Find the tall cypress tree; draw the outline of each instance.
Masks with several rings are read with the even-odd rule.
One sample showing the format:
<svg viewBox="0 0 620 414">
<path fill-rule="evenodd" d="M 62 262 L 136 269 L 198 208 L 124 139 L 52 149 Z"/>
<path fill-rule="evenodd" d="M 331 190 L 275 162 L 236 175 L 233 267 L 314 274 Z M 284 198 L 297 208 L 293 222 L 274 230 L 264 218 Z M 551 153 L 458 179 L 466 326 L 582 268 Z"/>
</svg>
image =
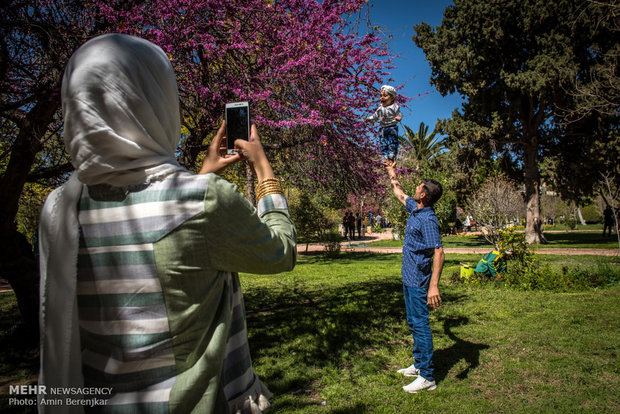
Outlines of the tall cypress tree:
<svg viewBox="0 0 620 414">
<path fill-rule="evenodd" d="M 455 0 L 454 5 L 446 8 L 441 25 L 434 28 L 424 22 L 415 26 L 414 42 L 423 49 L 432 68 L 431 81 L 442 95 L 458 92 L 466 98 L 462 108 L 443 124 L 443 130 L 462 150 L 475 152 L 482 157 L 508 156 L 517 160 L 522 169 L 527 209 L 526 239 L 530 243 L 544 242 L 541 226 L 540 189 L 541 179 L 539 163 L 547 150 L 562 141 L 565 128 L 560 127 L 566 113 L 562 108 L 570 108 L 575 98 L 571 91 L 575 86 L 575 80 L 595 67 L 597 56 L 610 46 L 599 44 L 600 34 L 592 22 L 597 19 L 579 18 L 585 13 L 600 13 L 586 0 L 498 0 L 486 2 L 475 0 Z"/>
</svg>

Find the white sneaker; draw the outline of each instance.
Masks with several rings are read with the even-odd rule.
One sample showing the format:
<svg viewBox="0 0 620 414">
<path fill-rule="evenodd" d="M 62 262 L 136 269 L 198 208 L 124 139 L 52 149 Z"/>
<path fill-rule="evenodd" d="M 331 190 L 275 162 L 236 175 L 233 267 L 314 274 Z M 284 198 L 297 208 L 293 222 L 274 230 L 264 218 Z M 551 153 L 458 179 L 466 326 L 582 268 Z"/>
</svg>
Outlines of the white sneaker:
<svg viewBox="0 0 620 414">
<path fill-rule="evenodd" d="M 413 364 L 409 366 L 410 367 L 399 369 L 397 372 L 405 376 L 410 377 L 414 377 L 419 375 L 419 371 Z"/>
<path fill-rule="evenodd" d="M 412 393 L 416 393 L 420 391 L 427 390 L 435 390 L 437 387 L 435 381 L 429 381 L 422 377 L 423 376 L 418 376 L 413 382 L 407 385 L 402 387 L 405 392 Z"/>
</svg>

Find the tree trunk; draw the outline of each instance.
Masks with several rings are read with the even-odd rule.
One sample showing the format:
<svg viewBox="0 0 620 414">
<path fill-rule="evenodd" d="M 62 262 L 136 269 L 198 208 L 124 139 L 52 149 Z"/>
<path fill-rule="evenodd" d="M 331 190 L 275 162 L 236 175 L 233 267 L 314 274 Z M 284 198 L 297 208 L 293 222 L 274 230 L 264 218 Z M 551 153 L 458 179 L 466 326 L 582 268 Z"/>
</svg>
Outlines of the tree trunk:
<svg viewBox="0 0 620 414">
<path fill-rule="evenodd" d="M 255 182 L 255 177 L 252 168 L 249 163 L 246 163 L 246 198 L 254 205 L 256 205 Z"/>
<path fill-rule="evenodd" d="M 581 225 L 586 225 L 586 221 L 584 220 L 579 204 L 577 207 L 577 214 Z"/>
<path fill-rule="evenodd" d="M 538 140 L 534 135 L 524 147 L 524 171 L 525 201 L 527 206 L 526 215 L 526 223 L 525 234 L 527 243 L 532 244 L 537 244 L 546 243 L 542 230 L 542 226 L 540 202 L 540 176 L 538 168 Z"/>
<path fill-rule="evenodd" d="M 17 298 L 19 308 L 23 319 L 27 326 L 26 330 L 34 340 L 38 336 L 39 277 L 38 266 L 31 244 L 22 234 L 17 231 L 15 220 L 18 209 L 20 196 L 36 155 L 41 150 L 41 141 L 59 106 L 58 95 L 46 95 L 33 107 L 20 127 L 16 141 L 11 151 L 11 156 L 5 172 L 0 183 L 0 241 L 0 275 L 8 280 Z"/>
</svg>

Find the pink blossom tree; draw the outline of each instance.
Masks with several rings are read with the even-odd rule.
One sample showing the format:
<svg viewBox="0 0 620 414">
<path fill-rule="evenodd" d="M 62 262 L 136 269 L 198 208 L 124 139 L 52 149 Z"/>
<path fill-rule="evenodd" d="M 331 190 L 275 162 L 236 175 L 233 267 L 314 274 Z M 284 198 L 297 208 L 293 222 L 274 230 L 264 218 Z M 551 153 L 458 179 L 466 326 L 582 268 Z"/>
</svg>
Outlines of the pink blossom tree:
<svg viewBox="0 0 620 414">
<path fill-rule="evenodd" d="M 176 71 L 180 89 L 185 131 L 179 151 L 179 160 L 191 168 L 221 119 L 226 101 L 250 100 L 255 123 L 260 127 L 264 144 L 280 175 L 291 185 L 324 193 L 335 193 L 346 199 L 347 194 L 375 190 L 380 171 L 370 132 L 361 120 L 375 107 L 378 86 L 388 81 L 392 58 L 386 45 L 365 20 L 365 0 L 95 0 L 91 2 L 52 0 L 25 2 L 10 0 L 0 5 L 2 91 L 0 95 L 0 197 L 3 201 L 0 211 L 0 256 L 3 274 L 15 289 L 22 314 L 34 325 L 37 320 L 37 265 L 28 241 L 17 229 L 15 220 L 24 186 L 33 181 L 52 187 L 62 182 L 72 168 L 62 148 L 59 89 L 63 70 L 73 51 L 88 39 L 106 32 L 122 32 L 139 35 L 159 45 L 167 52 Z"/>
<path fill-rule="evenodd" d="M 182 145 L 180 161 L 190 166 L 204 147 L 203 140 L 212 134 L 222 116 L 224 104 L 230 101 L 250 101 L 254 123 L 259 126 L 265 146 L 273 160 L 277 160 L 277 172 L 293 186 L 339 192 L 375 190 L 380 172 L 371 136 L 362 119 L 376 105 L 377 85 L 388 81 L 392 58 L 384 42 L 363 19 L 365 0 L 277 0 L 154 0 L 136 3 L 127 9 L 126 2 L 96 0 L 101 13 L 121 31 L 146 37 L 162 47 L 169 55 L 177 73 L 182 96 L 185 125 L 189 132 Z"/>
</svg>

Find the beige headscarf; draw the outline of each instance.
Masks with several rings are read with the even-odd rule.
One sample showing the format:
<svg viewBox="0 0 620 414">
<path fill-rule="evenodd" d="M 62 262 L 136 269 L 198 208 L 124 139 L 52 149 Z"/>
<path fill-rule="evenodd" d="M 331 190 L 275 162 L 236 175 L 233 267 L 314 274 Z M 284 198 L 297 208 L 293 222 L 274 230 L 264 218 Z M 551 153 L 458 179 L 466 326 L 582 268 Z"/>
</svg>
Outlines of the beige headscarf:
<svg viewBox="0 0 620 414">
<path fill-rule="evenodd" d="M 121 187 L 160 179 L 174 172 L 183 170 L 173 157 L 180 137 L 180 118 L 177 86 L 172 66 L 167 56 L 161 48 L 143 39 L 121 34 L 108 34 L 90 40 L 76 51 L 67 65 L 62 86 L 62 103 L 64 115 L 64 141 L 76 171 L 64 185 L 57 189 L 48 197 L 41 214 L 40 236 L 41 354 L 40 384 L 50 387 L 82 387 L 79 333 L 76 297 L 77 258 L 79 241 L 77 207 L 83 184 L 105 184 Z M 80 406 L 54 407 L 54 412 L 83 412 Z M 46 407 L 40 406 L 40 413 Z"/>
<path fill-rule="evenodd" d="M 70 60 L 66 68 L 62 86 L 62 106 L 65 120 L 64 131 L 65 144 L 82 183 L 87 184 L 105 183 L 116 186 L 140 183 L 179 168 L 174 158 L 174 152 L 180 139 L 180 123 L 178 91 L 173 69 L 168 58 L 161 48 L 143 39 L 122 34 L 109 34 L 92 39 L 77 50 Z"/>
</svg>

